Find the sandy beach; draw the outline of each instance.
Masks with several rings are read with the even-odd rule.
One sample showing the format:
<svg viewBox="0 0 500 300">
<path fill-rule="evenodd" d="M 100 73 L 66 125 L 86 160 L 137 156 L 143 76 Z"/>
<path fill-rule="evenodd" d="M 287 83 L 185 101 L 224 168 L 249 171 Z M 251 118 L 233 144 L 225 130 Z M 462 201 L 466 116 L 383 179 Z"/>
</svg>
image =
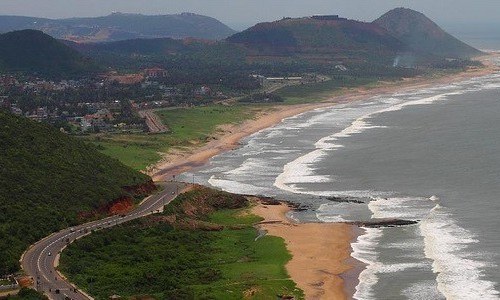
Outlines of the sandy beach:
<svg viewBox="0 0 500 300">
<path fill-rule="evenodd" d="M 266 221 L 259 225 L 271 235 L 282 237 L 293 257 L 286 267 L 291 277 L 304 292 L 307 299 L 349 299 L 352 295 L 352 290 L 356 280 L 356 273 L 359 268 L 350 256 L 351 250 L 351 242 L 358 236 L 359 228 L 353 225 L 337 223 L 293 223 L 285 215 L 290 209 L 286 204 L 278 205 L 265 205 L 261 204 L 252 209 L 254 213 L 263 217 Z M 315 109 L 329 107 L 342 103 L 361 100 L 376 96 L 422 89 L 437 85 L 448 84 L 486 75 L 500 71 L 489 59 L 498 58 L 499 53 L 481 58 L 485 68 L 472 68 L 460 73 L 442 76 L 436 78 L 420 77 L 406 79 L 396 82 L 382 82 L 371 88 L 361 87 L 353 89 L 347 89 L 324 101 L 315 103 L 294 105 L 278 105 L 260 114 L 253 119 L 234 125 L 225 125 L 222 133 L 213 140 L 203 146 L 169 153 L 166 157 L 155 166 L 155 173 L 151 174 L 155 181 L 171 180 L 173 176 L 204 165 L 210 158 L 218 154 L 238 147 L 241 139 L 259 131 L 277 124 L 286 118 Z M 353 281 L 345 284 L 344 280 Z"/>
<path fill-rule="evenodd" d="M 270 235 L 277 236 L 284 239 L 288 250 L 292 253 L 292 258 L 286 266 L 289 275 L 304 292 L 306 299 L 350 299 L 344 287 L 344 281 L 340 275 L 352 268 L 347 262 L 351 252 L 350 242 L 354 237 L 353 225 L 338 223 L 304 223 L 298 224 L 289 220 L 286 215 L 290 210 L 289 206 L 283 203 L 279 205 L 267 205 L 260 203 L 251 209 L 253 213 L 265 218 L 258 226 Z"/>
<path fill-rule="evenodd" d="M 398 92 L 405 92 L 442 84 L 448 84 L 490 74 L 500 70 L 500 69 L 489 60 L 494 57 L 500 57 L 498 53 L 479 58 L 485 66 L 484 68 L 471 68 L 463 72 L 439 77 L 438 78 L 420 77 L 410 78 L 395 82 L 380 82 L 374 87 L 369 88 L 363 87 L 351 89 L 346 89 L 324 101 L 312 103 L 292 105 L 277 105 L 259 114 L 255 118 L 247 120 L 239 124 L 228 124 L 220 128 L 221 133 L 216 136 L 214 140 L 200 147 L 193 147 L 188 149 L 174 150 L 164 156 L 152 169 L 151 175 L 154 181 L 162 181 L 171 180 L 173 175 L 177 175 L 196 167 L 203 166 L 211 157 L 239 146 L 239 140 L 264 129 L 280 123 L 283 119 L 316 109 L 330 107 L 338 104 L 367 99 L 375 96 L 392 94 Z"/>
</svg>

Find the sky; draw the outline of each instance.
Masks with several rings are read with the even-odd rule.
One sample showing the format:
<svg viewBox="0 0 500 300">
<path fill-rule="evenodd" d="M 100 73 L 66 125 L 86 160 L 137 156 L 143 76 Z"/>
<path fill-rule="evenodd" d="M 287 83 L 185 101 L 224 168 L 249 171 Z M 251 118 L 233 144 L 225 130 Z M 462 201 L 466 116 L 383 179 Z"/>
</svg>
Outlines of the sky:
<svg viewBox="0 0 500 300">
<path fill-rule="evenodd" d="M 421 11 L 440 25 L 455 24 L 484 23 L 500 23 L 500 0 L 355 0 L 141 0 L 0 0 L 0 15 L 21 15 L 54 18 L 60 18 L 90 16 L 100 16 L 115 12 L 151 14 L 168 14 L 184 12 L 191 12 L 210 16 L 216 18 L 235 29 L 240 30 L 259 22 L 276 20 L 286 16 L 291 17 L 306 16 L 316 14 L 337 14 L 348 18 L 365 21 L 371 21 L 391 9 L 397 7 L 407 7 Z"/>
</svg>

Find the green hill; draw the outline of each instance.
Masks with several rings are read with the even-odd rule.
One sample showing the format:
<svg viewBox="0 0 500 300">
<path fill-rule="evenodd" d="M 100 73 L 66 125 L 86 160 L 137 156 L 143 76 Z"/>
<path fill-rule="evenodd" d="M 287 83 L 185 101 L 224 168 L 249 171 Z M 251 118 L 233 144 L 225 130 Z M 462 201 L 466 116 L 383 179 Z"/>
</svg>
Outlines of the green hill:
<svg viewBox="0 0 500 300">
<path fill-rule="evenodd" d="M 0 71 L 13 72 L 17 71 L 38 73 L 51 76 L 62 76 L 81 75 L 92 71 L 96 68 L 89 60 L 85 58 L 75 50 L 48 35 L 36 30 L 23 30 L 21 31 L 14 31 L 0 35 Z"/>
<path fill-rule="evenodd" d="M 373 22 L 374 23 L 384 28 L 396 38 L 400 40 L 413 50 L 419 52 L 426 53 L 443 57 L 456 58 L 467 58 L 481 54 L 480 51 L 466 44 L 447 33 L 431 20 L 421 13 L 410 9 L 402 8 L 397 8 L 388 12 Z"/>
<path fill-rule="evenodd" d="M 300 18 L 286 18 L 273 22 L 261 23 L 228 38 L 228 42 L 245 45 L 251 52 L 251 58 L 284 57 L 294 57 L 319 62 L 345 62 L 350 60 L 359 61 L 384 59 L 388 57 L 392 59 L 397 52 L 405 50 L 405 46 L 397 39 L 391 35 L 384 29 L 375 24 L 367 23 L 331 16 L 315 16 Z"/>
<path fill-rule="evenodd" d="M 149 15 L 114 13 L 109 16 L 86 18 L 52 19 L 17 16 L 0 16 L 0 32 L 6 32 L 15 30 L 30 29 L 41 30 L 46 33 L 57 38 L 70 40 L 78 42 L 102 42 L 141 38 L 160 38 L 164 37 L 177 38 L 184 38 L 189 37 L 216 40 L 224 38 L 236 32 L 214 18 L 191 13 L 186 13 L 166 15 Z"/>
<path fill-rule="evenodd" d="M 16 271 L 19 267 L 18 261 L 22 252 L 32 243 L 54 231 L 82 222 L 83 213 L 101 209 L 114 200 L 127 195 L 132 196 L 130 191 L 139 185 L 151 186 L 150 178 L 123 165 L 117 161 L 101 154 L 95 149 L 79 140 L 70 137 L 46 125 L 33 122 L 27 119 L 0 112 L 0 261 L 0 275 Z"/>
</svg>

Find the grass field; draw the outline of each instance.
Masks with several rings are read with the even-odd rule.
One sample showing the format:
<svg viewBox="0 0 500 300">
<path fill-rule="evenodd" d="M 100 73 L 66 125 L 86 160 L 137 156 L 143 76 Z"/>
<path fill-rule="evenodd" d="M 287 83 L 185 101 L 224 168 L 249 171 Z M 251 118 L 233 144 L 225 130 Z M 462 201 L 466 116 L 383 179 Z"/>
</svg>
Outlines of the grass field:
<svg viewBox="0 0 500 300">
<path fill-rule="evenodd" d="M 214 205 L 225 206 L 220 202 L 234 203 L 229 193 L 203 190 L 189 192 L 168 206 L 174 206 L 165 211 L 162 216 L 150 217 L 93 234 L 72 244 L 63 253 L 61 259 L 61 269 L 70 279 L 97 299 L 105 299 L 114 294 L 127 298 L 139 295 L 161 299 L 276 299 L 278 295 L 291 295 L 299 299 L 303 298 L 303 294 L 289 277 L 284 266 L 292 258 L 286 249 L 283 239 L 271 236 L 265 236 L 256 240 L 257 231 L 252 225 L 262 219 L 248 213 L 248 207 L 229 209 L 220 208 L 205 215 L 208 201 Z M 187 224 L 180 220 L 199 220 L 206 224 L 221 226 L 219 230 L 187 229 L 179 225 L 173 226 L 157 220 L 175 214 L 179 224 Z M 184 203 L 194 200 L 187 207 L 197 203 L 204 208 L 194 213 L 198 216 L 193 218 L 191 208 L 187 216 L 183 213 Z M 206 198 L 202 201 L 192 199 Z"/>
<path fill-rule="evenodd" d="M 211 139 L 217 132 L 217 127 L 224 124 L 238 123 L 251 118 L 259 111 L 266 108 L 263 106 L 252 106 L 236 105 L 232 106 L 214 105 L 209 106 L 189 108 L 168 109 L 157 112 L 162 120 L 170 129 L 169 133 L 149 135 L 151 134 L 105 134 L 86 136 L 85 139 L 95 144 L 102 153 L 117 159 L 123 163 L 137 170 L 143 170 L 149 165 L 153 164 L 161 158 L 161 153 L 166 153 L 173 147 L 179 148 L 200 145 Z"/>
</svg>

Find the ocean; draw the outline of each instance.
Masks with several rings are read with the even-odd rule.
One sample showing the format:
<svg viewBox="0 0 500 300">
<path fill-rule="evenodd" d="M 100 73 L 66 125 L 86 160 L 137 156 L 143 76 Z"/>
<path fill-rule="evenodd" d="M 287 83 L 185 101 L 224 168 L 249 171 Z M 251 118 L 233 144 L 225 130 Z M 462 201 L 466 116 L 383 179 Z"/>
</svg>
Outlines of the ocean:
<svg viewBox="0 0 500 300">
<path fill-rule="evenodd" d="M 300 221 L 333 222 L 370 220 L 374 218 L 394 218 L 419 221 L 416 225 L 390 228 L 366 228 L 352 245 L 352 256 L 367 265 L 360 275 L 354 299 L 500 299 L 500 217 L 500 73 L 455 83 L 404 93 L 375 97 L 361 101 L 313 111 L 283 120 L 280 124 L 257 133 L 243 140 L 240 148 L 214 157 L 205 167 L 183 175 L 185 180 L 213 186 L 230 192 L 270 196 L 298 203 L 307 210 L 293 212 L 290 216 Z M 331 197 L 338 197 L 357 201 L 339 202 Z"/>
</svg>

